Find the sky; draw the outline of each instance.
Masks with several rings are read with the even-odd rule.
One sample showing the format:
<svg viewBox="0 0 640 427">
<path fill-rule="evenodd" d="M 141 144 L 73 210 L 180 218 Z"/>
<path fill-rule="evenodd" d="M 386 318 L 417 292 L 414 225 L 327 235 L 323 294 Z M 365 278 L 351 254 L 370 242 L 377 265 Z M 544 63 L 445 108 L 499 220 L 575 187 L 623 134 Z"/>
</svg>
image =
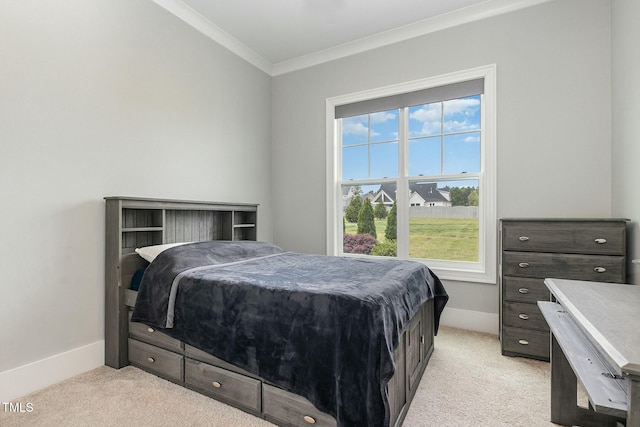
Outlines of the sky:
<svg viewBox="0 0 640 427">
<path fill-rule="evenodd" d="M 428 176 L 480 172 L 480 95 L 465 98 L 410 107 L 408 110 L 409 166 L 408 176 Z M 342 180 L 393 177 L 399 176 L 398 161 L 399 109 L 342 119 Z M 468 185 L 477 186 L 477 180 L 472 180 Z"/>
</svg>

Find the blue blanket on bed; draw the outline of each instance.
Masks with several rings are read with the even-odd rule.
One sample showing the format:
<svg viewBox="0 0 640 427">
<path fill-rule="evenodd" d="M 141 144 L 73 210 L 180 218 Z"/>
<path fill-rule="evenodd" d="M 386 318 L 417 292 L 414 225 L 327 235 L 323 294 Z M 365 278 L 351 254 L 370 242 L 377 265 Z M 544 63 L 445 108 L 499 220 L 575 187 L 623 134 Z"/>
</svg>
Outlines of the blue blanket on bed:
<svg viewBox="0 0 640 427">
<path fill-rule="evenodd" d="M 333 415 L 341 426 L 366 426 L 389 425 L 389 412 L 386 385 L 394 373 L 393 352 L 403 329 L 425 301 L 435 298 L 435 328 L 448 297 L 439 279 L 424 265 L 416 262 L 391 259 L 337 257 L 286 252 L 276 246 L 261 242 L 210 241 L 183 245 L 162 252 L 147 269 L 142 280 L 132 319 L 163 330 L 168 334 L 258 376 L 275 385 L 309 399 L 319 410 Z"/>
</svg>

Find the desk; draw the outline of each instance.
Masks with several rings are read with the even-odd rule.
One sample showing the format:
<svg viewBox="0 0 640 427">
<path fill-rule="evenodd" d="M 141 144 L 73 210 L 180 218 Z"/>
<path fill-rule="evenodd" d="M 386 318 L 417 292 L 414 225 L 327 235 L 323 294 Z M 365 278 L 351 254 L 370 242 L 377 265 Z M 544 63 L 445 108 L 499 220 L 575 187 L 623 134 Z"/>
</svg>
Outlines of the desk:
<svg viewBox="0 0 640 427">
<path fill-rule="evenodd" d="M 551 421 L 558 424 L 588 426 L 618 425 L 626 417 L 626 427 L 640 427 L 640 286 L 558 279 L 546 279 L 545 283 L 558 303 L 538 302 L 551 329 Z M 590 398 L 590 409 L 581 408 L 576 405 L 576 379 L 581 380 Z M 617 387 L 625 402 L 609 397 L 600 393 L 608 377 L 617 381 L 618 385 L 612 385 L 612 391 Z M 596 366 L 605 367 L 612 372 L 589 374 Z M 598 393 L 602 398 L 595 405 L 592 401 L 598 400 Z"/>
</svg>

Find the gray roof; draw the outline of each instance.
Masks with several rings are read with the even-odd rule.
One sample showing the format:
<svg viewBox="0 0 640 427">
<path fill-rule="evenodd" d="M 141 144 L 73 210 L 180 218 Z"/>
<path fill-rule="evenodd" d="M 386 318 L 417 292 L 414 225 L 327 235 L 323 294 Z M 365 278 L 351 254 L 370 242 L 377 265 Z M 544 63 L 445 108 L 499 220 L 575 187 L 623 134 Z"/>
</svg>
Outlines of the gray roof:
<svg viewBox="0 0 640 427">
<path fill-rule="evenodd" d="M 409 186 L 410 191 L 418 193 L 426 202 L 446 202 L 450 201 L 437 189 L 437 183 L 410 183 Z M 389 183 L 381 184 L 379 191 L 382 190 L 394 200 L 395 200 L 395 184 Z"/>
</svg>

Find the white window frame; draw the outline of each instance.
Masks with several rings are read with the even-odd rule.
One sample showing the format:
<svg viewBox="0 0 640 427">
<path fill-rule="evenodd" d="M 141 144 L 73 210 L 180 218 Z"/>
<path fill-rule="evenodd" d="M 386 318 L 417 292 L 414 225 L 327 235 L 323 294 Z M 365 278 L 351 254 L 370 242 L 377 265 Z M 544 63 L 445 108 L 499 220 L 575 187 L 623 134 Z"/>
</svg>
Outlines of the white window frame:
<svg viewBox="0 0 640 427">
<path fill-rule="evenodd" d="M 496 64 L 486 66 L 374 89 L 328 98 L 326 102 L 326 148 L 327 188 L 326 201 L 327 213 L 326 218 L 327 254 L 332 255 L 359 256 L 342 253 L 342 193 L 339 178 L 341 171 L 341 154 L 342 150 L 339 125 L 335 118 L 335 106 L 347 104 L 471 80 L 484 78 L 484 92 L 482 96 L 481 132 L 481 155 L 479 179 L 480 188 L 479 225 L 479 258 L 477 262 L 450 261 L 444 260 L 416 260 L 423 262 L 442 279 L 460 281 L 496 284 L 497 256 L 497 175 Z M 405 259 L 408 253 L 408 206 L 398 205 L 398 234 L 407 237 L 405 246 L 399 243 L 398 258 Z M 397 180 L 399 192 L 404 192 L 408 178 L 400 176 Z M 399 155 L 399 162 L 407 162 L 407 153 L 401 148 Z M 379 183 L 384 180 L 375 180 L 371 182 Z M 437 181 L 438 177 L 428 177 Z"/>
</svg>

